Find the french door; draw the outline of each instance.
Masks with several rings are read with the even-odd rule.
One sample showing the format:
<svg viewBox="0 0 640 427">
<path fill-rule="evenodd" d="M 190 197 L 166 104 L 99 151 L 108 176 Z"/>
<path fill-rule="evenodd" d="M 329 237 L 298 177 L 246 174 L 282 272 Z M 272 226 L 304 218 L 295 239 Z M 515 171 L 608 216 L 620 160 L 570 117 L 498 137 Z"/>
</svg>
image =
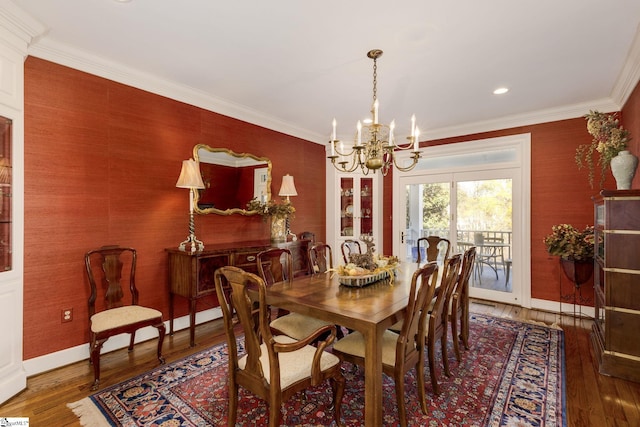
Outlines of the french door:
<svg viewBox="0 0 640 427">
<path fill-rule="evenodd" d="M 458 144 L 452 151 L 435 151 L 423 156 L 429 158 L 429 166 L 424 165 L 411 172 L 394 177 L 394 194 L 399 194 L 394 203 L 394 250 L 405 266 L 413 266 L 417 255 L 417 238 L 433 235 L 447 238 L 450 242 L 450 254 L 461 253 L 471 246 L 476 246 L 477 256 L 470 282 L 470 296 L 477 298 L 523 306 L 528 306 L 530 298 L 530 265 L 524 261 L 523 255 L 529 245 L 529 229 L 523 225 L 528 223 L 528 185 L 524 184 L 523 162 L 528 144 L 521 150 L 511 144 L 501 145 L 506 140 L 497 141 L 494 156 L 485 144 L 479 151 L 480 155 L 475 156 L 474 152 L 478 147 L 471 142 Z"/>
</svg>

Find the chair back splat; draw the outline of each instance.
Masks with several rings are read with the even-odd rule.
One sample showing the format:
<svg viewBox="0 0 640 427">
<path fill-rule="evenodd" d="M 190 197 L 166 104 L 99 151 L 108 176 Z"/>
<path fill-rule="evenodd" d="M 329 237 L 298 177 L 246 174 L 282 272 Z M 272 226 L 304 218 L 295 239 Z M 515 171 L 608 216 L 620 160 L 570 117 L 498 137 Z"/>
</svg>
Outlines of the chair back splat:
<svg viewBox="0 0 640 427">
<path fill-rule="evenodd" d="M 420 237 L 417 241 L 417 264 L 423 263 L 421 246 L 426 244 L 426 262 L 439 261 L 443 262 L 449 257 L 450 249 L 450 242 L 448 239 L 437 236 Z"/>
<path fill-rule="evenodd" d="M 332 248 L 327 244 L 319 243 L 309 247 L 308 252 L 310 270 L 310 274 L 324 273 L 333 268 L 333 261 Z"/>
<path fill-rule="evenodd" d="M 293 259 L 290 250 L 285 248 L 270 248 L 257 254 L 257 265 L 259 274 L 268 286 L 278 282 L 287 281 L 291 281 L 293 278 Z"/>
<path fill-rule="evenodd" d="M 362 248 L 359 241 L 349 239 L 342 242 L 341 246 L 341 250 L 343 257 L 344 263 L 347 264 L 350 262 L 350 258 L 351 254 L 362 254 Z"/>
<path fill-rule="evenodd" d="M 158 360 L 163 364 L 162 349 L 165 330 L 161 312 L 155 309 L 138 305 L 139 294 L 135 282 L 135 277 L 137 254 L 135 249 L 111 245 L 90 251 L 85 254 L 85 267 L 90 287 L 90 296 L 88 300 L 88 309 L 90 329 L 90 361 L 94 367 L 94 377 L 93 390 L 98 389 L 100 377 L 100 352 L 103 344 L 109 337 L 125 333 L 130 333 L 129 351 L 133 350 L 136 330 L 144 327 L 152 326 L 158 329 L 159 335 L 157 354 Z M 123 290 L 123 284 L 128 285 L 128 291 Z M 104 293 L 102 298 L 97 297 L 102 290 Z"/>
<path fill-rule="evenodd" d="M 236 267 L 220 267 L 214 274 L 216 292 L 222 310 L 229 351 L 229 403 L 228 426 L 236 426 L 238 403 L 238 388 L 242 386 L 267 402 L 269 406 L 269 427 L 275 427 L 281 425 L 281 405 L 297 392 L 320 384 L 329 379 L 331 384 L 334 404 L 334 418 L 337 424 L 341 425 L 341 404 L 345 382 L 340 370 L 340 358 L 324 350 L 335 340 L 336 332 L 335 326 L 324 326 L 300 341 L 283 335 L 273 335 L 270 326 L 270 319 L 266 301 L 266 284 L 261 278 Z M 239 337 L 234 326 L 234 311 L 241 324 L 245 342 L 245 355 L 239 357 L 236 341 Z M 317 341 L 317 348 L 309 345 L 312 341 Z M 326 336 L 324 340 L 318 341 L 320 336 Z"/>
</svg>

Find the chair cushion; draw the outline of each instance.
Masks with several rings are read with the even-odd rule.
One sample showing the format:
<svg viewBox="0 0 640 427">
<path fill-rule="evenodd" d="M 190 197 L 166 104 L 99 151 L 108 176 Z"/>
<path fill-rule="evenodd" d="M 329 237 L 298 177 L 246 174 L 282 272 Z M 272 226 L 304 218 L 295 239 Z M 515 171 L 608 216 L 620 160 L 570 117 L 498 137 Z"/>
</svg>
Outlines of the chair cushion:
<svg viewBox="0 0 640 427">
<path fill-rule="evenodd" d="M 318 348 L 308 345 L 300 349 L 292 352 L 286 352 L 278 353 L 280 369 L 280 384 L 282 389 L 286 388 L 296 382 L 311 376 L 311 370 L 313 358 L 317 349 Z M 323 351 L 320 361 L 320 370 L 324 371 L 340 363 L 340 359 L 336 356 L 330 353 Z M 261 344 L 261 355 L 260 360 L 265 379 L 270 384 L 270 367 L 268 354 L 266 344 Z M 273 338 L 278 342 L 284 344 L 296 342 L 296 340 L 290 337 L 282 335 L 278 335 Z M 243 370 L 246 365 L 247 354 L 238 360 L 238 367 Z"/>
<path fill-rule="evenodd" d="M 302 340 L 309 336 L 318 329 L 327 325 L 332 325 L 332 323 L 321 320 L 308 316 L 297 313 L 290 313 L 272 321 L 269 325 L 273 328 L 284 334 L 297 340 Z"/>
<path fill-rule="evenodd" d="M 157 310 L 136 305 L 131 305 L 111 309 L 96 313 L 91 318 L 91 332 L 98 333 L 111 329 L 139 322 L 162 317 L 162 313 Z"/>
<path fill-rule="evenodd" d="M 333 346 L 334 349 L 343 353 L 349 354 L 363 358 L 365 357 L 365 342 L 364 337 L 361 333 L 356 331 L 337 341 Z M 399 336 L 398 334 L 387 329 L 383 334 L 382 339 L 382 361 L 384 365 L 395 366 L 396 347 Z"/>
</svg>

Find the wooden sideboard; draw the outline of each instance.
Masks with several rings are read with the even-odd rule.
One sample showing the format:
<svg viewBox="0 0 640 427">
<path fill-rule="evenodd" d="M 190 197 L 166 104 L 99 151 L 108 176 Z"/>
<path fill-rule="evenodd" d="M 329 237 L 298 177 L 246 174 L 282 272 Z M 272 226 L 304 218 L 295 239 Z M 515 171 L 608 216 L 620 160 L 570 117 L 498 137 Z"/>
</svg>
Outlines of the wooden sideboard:
<svg viewBox="0 0 640 427">
<path fill-rule="evenodd" d="M 640 382 L 640 341 L 637 336 L 640 325 L 640 258 L 638 254 L 640 250 L 640 190 L 602 190 L 599 197 L 594 197 L 595 211 L 595 258 L 594 269 L 595 321 L 592 327 L 591 338 L 600 373 L 630 380 Z"/>
<path fill-rule="evenodd" d="M 173 248 L 165 249 L 168 255 L 169 308 L 170 324 L 170 334 L 173 335 L 174 307 L 174 300 L 176 295 L 189 299 L 189 315 L 190 343 L 191 347 L 195 346 L 195 327 L 196 305 L 198 299 L 210 295 L 215 294 L 214 273 L 220 267 L 230 265 L 235 266 L 256 274 L 258 273 L 256 259 L 258 253 L 270 247 L 287 248 L 292 252 L 295 276 L 308 274 L 309 270 L 308 251 L 310 240 L 299 240 L 294 242 L 272 243 L 263 241 L 253 242 L 244 242 L 231 244 L 205 245 L 205 250 L 193 252 L 183 251 Z"/>
</svg>

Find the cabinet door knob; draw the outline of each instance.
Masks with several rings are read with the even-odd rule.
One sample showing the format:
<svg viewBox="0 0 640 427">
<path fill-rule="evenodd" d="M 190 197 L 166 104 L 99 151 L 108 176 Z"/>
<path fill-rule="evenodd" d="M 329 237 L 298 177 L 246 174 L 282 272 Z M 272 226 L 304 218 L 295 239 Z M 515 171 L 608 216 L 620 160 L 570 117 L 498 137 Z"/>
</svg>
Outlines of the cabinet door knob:
<svg viewBox="0 0 640 427">
<path fill-rule="evenodd" d="M 256 256 L 247 256 L 247 260 L 250 262 L 252 262 L 256 260 Z"/>
</svg>

